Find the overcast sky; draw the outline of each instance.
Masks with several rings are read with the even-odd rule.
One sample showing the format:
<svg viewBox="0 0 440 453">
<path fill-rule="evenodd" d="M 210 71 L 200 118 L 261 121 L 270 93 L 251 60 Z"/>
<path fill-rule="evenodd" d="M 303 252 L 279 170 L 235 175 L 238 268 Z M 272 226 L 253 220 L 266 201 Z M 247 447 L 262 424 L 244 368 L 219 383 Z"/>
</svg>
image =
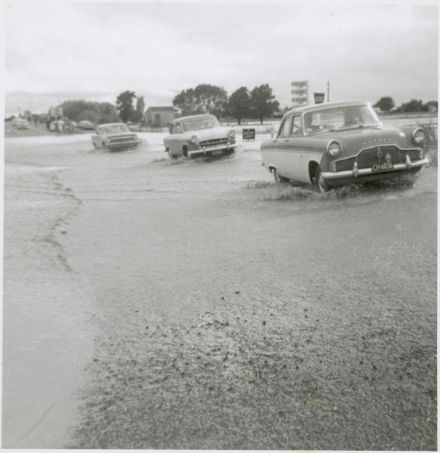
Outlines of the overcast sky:
<svg viewBox="0 0 440 453">
<path fill-rule="evenodd" d="M 6 91 L 46 92 L 99 92 L 115 94 L 127 89 L 145 94 L 147 103 L 169 102 L 181 90 L 204 82 L 223 86 L 230 94 L 241 86 L 251 87 L 268 82 L 283 107 L 291 104 L 290 81 L 308 79 L 312 91 L 325 91 L 327 79 L 331 85 L 331 100 L 358 99 L 376 101 L 380 96 L 391 95 L 398 103 L 414 98 L 429 100 L 437 98 L 438 14 L 436 6 L 356 6 L 345 3 L 339 6 L 327 6 L 321 3 L 198 4 L 182 3 L 56 3 L 8 1 L 6 11 Z"/>
</svg>

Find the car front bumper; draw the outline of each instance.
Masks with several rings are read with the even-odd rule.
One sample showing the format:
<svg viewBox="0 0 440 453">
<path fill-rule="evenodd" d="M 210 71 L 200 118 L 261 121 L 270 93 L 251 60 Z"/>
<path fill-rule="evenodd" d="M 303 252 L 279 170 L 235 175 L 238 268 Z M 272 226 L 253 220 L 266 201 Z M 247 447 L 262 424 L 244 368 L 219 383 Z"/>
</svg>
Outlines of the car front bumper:
<svg viewBox="0 0 440 453">
<path fill-rule="evenodd" d="M 188 156 L 192 158 L 192 157 L 205 156 L 209 156 L 214 155 L 221 154 L 225 151 L 233 152 L 237 146 L 237 144 L 223 144 L 217 146 L 203 147 L 196 149 L 188 151 Z"/>
<path fill-rule="evenodd" d="M 372 168 L 367 168 L 357 169 L 335 172 L 322 172 L 322 176 L 326 183 L 330 185 L 337 185 L 351 182 L 381 179 L 389 178 L 403 174 L 408 174 L 417 172 L 423 166 L 429 163 L 429 159 L 427 158 L 426 158 L 412 162 L 394 164 L 392 169 L 384 171 L 373 171 Z"/>
<path fill-rule="evenodd" d="M 129 140 L 122 142 L 111 143 L 111 142 L 106 144 L 105 146 L 109 149 L 115 149 L 126 148 L 132 146 L 137 146 L 140 142 L 140 140 L 139 139 L 135 139 L 133 140 Z"/>
</svg>

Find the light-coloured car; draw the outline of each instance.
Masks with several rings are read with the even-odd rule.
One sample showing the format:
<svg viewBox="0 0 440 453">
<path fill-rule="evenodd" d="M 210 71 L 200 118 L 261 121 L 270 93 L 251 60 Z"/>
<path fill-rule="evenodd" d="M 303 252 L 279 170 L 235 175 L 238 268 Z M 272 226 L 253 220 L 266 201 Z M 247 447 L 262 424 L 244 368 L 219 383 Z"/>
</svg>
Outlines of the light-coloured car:
<svg viewBox="0 0 440 453">
<path fill-rule="evenodd" d="M 263 165 L 274 175 L 276 182 L 285 182 L 294 181 L 313 184 L 317 191 L 325 191 L 335 186 L 353 182 L 363 182 L 394 178 L 404 175 L 417 173 L 429 161 L 424 154 L 425 133 L 423 128 L 383 126 L 369 102 L 348 102 L 330 103 L 303 107 L 291 110 L 284 115 L 278 133 L 275 138 L 262 143 L 261 150 Z"/>
<path fill-rule="evenodd" d="M 79 121 L 78 126 L 80 129 L 87 130 L 93 130 L 95 127 L 92 122 L 91 122 L 87 120 L 81 120 L 83 121 Z"/>
<path fill-rule="evenodd" d="M 92 143 L 95 148 L 105 148 L 111 150 L 119 150 L 136 148 L 140 142 L 138 135 L 130 131 L 126 124 L 122 123 L 111 123 L 107 124 L 103 124 L 96 127 L 96 135 L 92 135 Z"/>
<path fill-rule="evenodd" d="M 194 157 L 220 155 L 227 155 L 233 153 L 236 147 L 235 138 L 235 132 L 229 128 L 221 127 L 216 117 L 208 114 L 197 115 L 184 117 L 174 120 L 170 127 L 170 134 L 164 138 L 164 142 L 165 150 L 171 158 L 183 156 L 192 158 Z"/>
<path fill-rule="evenodd" d="M 17 129 L 21 130 L 25 130 L 29 129 L 29 124 L 27 120 L 20 118 L 16 118 L 12 120 L 12 126 Z"/>
</svg>

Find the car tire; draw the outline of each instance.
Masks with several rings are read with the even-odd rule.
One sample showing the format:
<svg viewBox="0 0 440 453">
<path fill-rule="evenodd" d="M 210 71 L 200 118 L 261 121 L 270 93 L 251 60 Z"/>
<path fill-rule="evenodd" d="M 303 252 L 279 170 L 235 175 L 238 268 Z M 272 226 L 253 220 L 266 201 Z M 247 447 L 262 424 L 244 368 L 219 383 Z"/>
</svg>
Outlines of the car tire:
<svg viewBox="0 0 440 453">
<path fill-rule="evenodd" d="M 318 166 L 315 171 L 315 173 L 313 179 L 313 186 L 316 192 L 321 193 L 322 193 L 326 192 L 330 190 L 330 188 L 327 183 L 326 183 L 322 177 L 322 172 L 320 167 Z"/>
<path fill-rule="evenodd" d="M 289 179 L 284 177 L 280 175 L 279 174 L 276 168 L 273 168 L 272 172 L 275 180 L 276 184 L 284 184 L 289 182 Z"/>
<path fill-rule="evenodd" d="M 170 159 L 175 159 L 177 158 L 176 154 L 175 156 L 169 148 L 167 151 Z"/>
<path fill-rule="evenodd" d="M 398 184 L 401 188 L 408 189 L 412 188 L 415 184 L 416 180 L 416 175 L 417 174 L 413 173 L 412 174 L 402 175 L 397 178 Z"/>
</svg>

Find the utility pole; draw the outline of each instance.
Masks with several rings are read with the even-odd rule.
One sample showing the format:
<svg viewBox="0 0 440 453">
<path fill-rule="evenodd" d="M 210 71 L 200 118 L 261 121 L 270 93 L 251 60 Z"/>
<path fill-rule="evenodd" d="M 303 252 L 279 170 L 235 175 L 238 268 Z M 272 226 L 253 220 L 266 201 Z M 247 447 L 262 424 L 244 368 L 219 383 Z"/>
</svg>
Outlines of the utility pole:
<svg viewBox="0 0 440 453">
<path fill-rule="evenodd" d="M 330 83 L 331 82 L 327 81 L 327 102 L 330 102 Z"/>
</svg>

